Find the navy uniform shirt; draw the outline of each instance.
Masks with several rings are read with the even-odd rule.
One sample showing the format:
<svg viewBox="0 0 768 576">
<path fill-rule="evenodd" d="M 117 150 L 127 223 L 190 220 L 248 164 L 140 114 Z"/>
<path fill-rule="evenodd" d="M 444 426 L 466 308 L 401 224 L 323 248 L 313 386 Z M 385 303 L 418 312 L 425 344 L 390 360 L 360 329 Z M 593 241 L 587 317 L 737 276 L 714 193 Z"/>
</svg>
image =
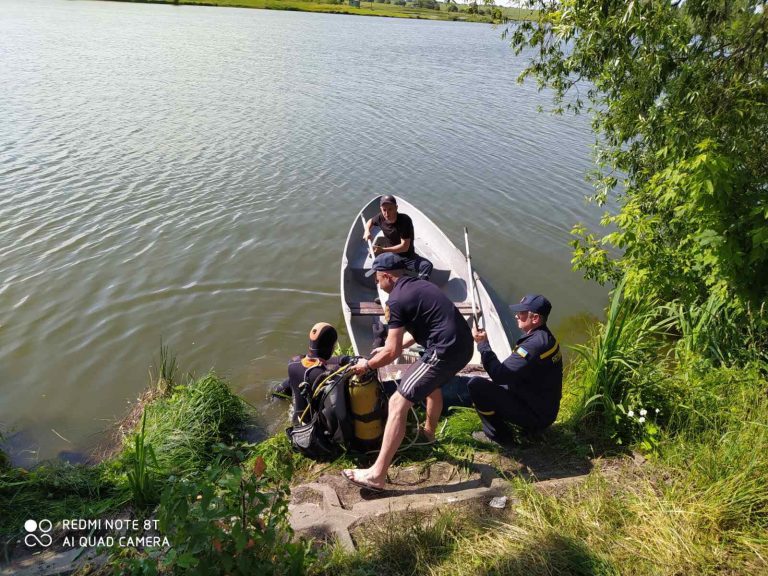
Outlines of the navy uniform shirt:
<svg viewBox="0 0 768 576">
<path fill-rule="evenodd" d="M 400 244 L 402 240 L 410 239 L 410 245 L 407 251 L 400 253 L 401 256 L 407 258 L 413 258 L 415 254 L 414 237 L 414 228 L 412 220 L 408 215 L 399 213 L 394 223 L 388 223 L 382 214 L 380 213 L 372 218 L 373 225 L 378 226 L 384 235 L 392 245 Z"/>
<path fill-rule="evenodd" d="M 493 381 L 524 401 L 530 408 L 543 427 L 550 425 L 556 418 L 562 393 L 562 380 L 563 374 L 562 357 L 558 343 L 546 324 L 523 336 L 517 341 L 512 353 L 503 363 L 499 361 L 487 340 L 478 345 L 483 366 Z"/>
<path fill-rule="evenodd" d="M 468 324 L 451 300 L 434 284 L 428 281 L 402 275 L 397 281 L 389 296 L 385 310 L 385 319 L 390 329 L 404 327 L 414 338 L 416 342 L 426 349 L 436 351 L 439 358 L 447 358 L 456 354 L 463 359 L 467 346 L 471 350 L 473 342 L 471 331 Z"/>
</svg>

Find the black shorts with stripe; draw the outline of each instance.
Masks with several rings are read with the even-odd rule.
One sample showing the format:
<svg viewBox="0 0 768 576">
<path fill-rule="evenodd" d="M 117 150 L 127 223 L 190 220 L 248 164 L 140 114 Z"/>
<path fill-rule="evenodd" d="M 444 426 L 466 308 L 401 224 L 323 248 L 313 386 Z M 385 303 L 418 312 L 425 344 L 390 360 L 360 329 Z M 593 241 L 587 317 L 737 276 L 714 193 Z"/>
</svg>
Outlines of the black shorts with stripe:
<svg viewBox="0 0 768 576">
<path fill-rule="evenodd" d="M 398 392 L 410 402 L 419 403 L 423 401 L 435 390 L 443 386 L 459 371 L 466 366 L 472 356 L 473 349 L 470 345 L 467 350 L 439 357 L 436 351 L 427 349 L 419 359 L 407 369 L 397 387 Z"/>
</svg>

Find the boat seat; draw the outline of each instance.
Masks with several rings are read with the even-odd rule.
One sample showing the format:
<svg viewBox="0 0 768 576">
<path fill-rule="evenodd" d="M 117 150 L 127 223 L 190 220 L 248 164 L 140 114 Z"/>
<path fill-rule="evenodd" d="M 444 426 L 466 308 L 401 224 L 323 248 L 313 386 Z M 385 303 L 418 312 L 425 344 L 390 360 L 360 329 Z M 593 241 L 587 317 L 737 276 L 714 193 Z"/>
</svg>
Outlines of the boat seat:
<svg viewBox="0 0 768 576">
<path fill-rule="evenodd" d="M 368 269 L 353 267 L 348 267 L 345 271 L 345 275 L 347 275 L 352 282 L 368 287 L 375 284 L 375 280 L 371 277 L 364 276 Z M 434 284 L 442 288 L 448 284 L 451 273 L 451 270 L 441 269 L 433 269 L 430 280 Z M 407 271 L 406 274 L 410 276 L 416 276 L 415 272 Z M 464 281 L 454 277 L 454 281 L 459 281 L 463 284 Z"/>
<path fill-rule="evenodd" d="M 352 316 L 381 316 L 385 314 L 382 306 L 375 302 L 357 302 L 348 304 Z M 468 315 L 472 314 L 472 306 L 471 302 L 465 301 L 454 304 L 463 315 Z M 477 310 L 478 316 L 481 314 L 481 310 Z"/>
</svg>

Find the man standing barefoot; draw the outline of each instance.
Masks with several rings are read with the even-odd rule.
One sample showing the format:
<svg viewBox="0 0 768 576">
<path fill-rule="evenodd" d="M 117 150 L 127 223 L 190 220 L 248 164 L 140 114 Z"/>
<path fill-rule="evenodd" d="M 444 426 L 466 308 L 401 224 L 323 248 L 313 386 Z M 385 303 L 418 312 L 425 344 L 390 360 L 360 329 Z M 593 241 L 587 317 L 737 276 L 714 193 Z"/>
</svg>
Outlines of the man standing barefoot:
<svg viewBox="0 0 768 576">
<path fill-rule="evenodd" d="M 361 359 L 352 369 L 359 374 L 388 365 L 400 356 L 402 349 L 411 342 L 402 342 L 406 331 L 425 349 L 420 359 L 409 367 L 389 402 L 389 410 L 380 452 L 373 466 L 367 469 L 347 469 L 342 471 L 343 476 L 352 483 L 376 491 L 383 489 L 390 464 L 404 437 L 408 410 L 416 403 L 426 400 L 427 417 L 423 433 L 429 439 L 434 439 L 437 424 L 443 405 L 441 387 L 469 362 L 473 353 L 473 337 L 467 322 L 458 310 L 436 285 L 424 280 L 403 275 L 405 263 L 398 254 L 384 253 L 375 258 L 369 275 L 375 272 L 378 284 L 389 296 L 384 310 L 389 329 L 385 345 L 370 359 Z"/>
</svg>

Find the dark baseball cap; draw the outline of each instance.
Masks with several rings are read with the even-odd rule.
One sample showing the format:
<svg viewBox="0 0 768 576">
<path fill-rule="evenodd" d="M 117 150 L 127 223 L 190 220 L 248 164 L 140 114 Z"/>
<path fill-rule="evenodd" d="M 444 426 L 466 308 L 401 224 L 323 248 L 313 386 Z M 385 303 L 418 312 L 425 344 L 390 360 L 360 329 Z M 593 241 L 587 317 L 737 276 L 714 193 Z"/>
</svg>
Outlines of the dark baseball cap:
<svg viewBox="0 0 768 576">
<path fill-rule="evenodd" d="M 515 312 L 528 311 L 536 313 L 547 317 L 551 311 L 552 306 L 548 299 L 541 295 L 525 295 L 518 304 L 514 304 L 508 307 Z"/>
<path fill-rule="evenodd" d="M 391 195 L 384 195 L 380 197 L 380 206 L 381 206 L 385 204 L 392 204 L 396 206 L 397 204 L 395 197 Z"/>
<path fill-rule="evenodd" d="M 377 255 L 373 261 L 371 269 L 365 273 L 366 276 L 371 276 L 378 271 L 384 271 L 403 270 L 405 267 L 405 262 L 399 255 L 387 252 Z"/>
</svg>

